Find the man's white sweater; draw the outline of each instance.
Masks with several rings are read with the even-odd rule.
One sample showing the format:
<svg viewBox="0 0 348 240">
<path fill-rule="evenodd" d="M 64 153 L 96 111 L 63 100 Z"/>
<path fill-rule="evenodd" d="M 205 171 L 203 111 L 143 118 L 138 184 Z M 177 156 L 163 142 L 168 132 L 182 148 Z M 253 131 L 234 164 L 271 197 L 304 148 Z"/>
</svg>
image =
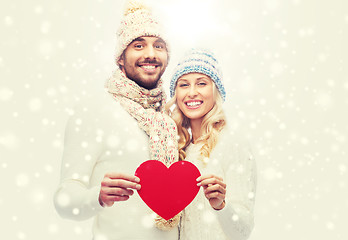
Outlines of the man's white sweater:
<svg viewBox="0 0 348 240">
<path fill-rule="evenodd" d="M 149 159 L 149 146 L 148 135 L 138 127 L 137 121 L 124 110 L 122 106 L 118 103 L 107 93 L 97 94 L 89 101 L 79 104 L 70 118 L 66 127 L 63 158 L 61 169 L 61 181 L 54 198 L 56 209 L 62 217 L 75 220 L 84 220 L 94 217 L 93 232 L 94 240 L 103 239 L 149 239 L 153 240 L 160 239 L 178 239 L 178 228 L 168 231 L 161 231 L 154 226 L 154 219 L 155 215 L 145 204 L 136 192 L 126 202 L 115 202 L 114 206 L 105 208 L 101 207 L 98 200 L 101 182 L 105 174 L 109 172 L 119 172 L 133 175 L 137 167 L 143 162 Z"/>
</svg>

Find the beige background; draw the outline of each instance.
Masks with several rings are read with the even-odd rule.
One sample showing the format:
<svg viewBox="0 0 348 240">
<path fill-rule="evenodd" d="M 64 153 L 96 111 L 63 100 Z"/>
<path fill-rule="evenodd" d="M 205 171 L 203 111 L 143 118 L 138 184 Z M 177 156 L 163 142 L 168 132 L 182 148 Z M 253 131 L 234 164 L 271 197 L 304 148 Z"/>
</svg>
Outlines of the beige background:
<svg viewBox="0 0 348 240">
<path fill-rule="evenodd" d="M 347 173 L 348 125 L 348 46 L 348 3 L 344 0 L 266 0 L 221 1 L 217 0 L 152 1 L 156 12 L 166 19 L 171 47 L 171 62 L 164 77 L 167 82 L 171 75 L 173 67 L 185 49 L 191 46 L 202 46 L 211 48 L 217 54 L 222 66 L 228 92 L 226 106 L 234 120 L 231 124 L 250 138 L 258 164 L 258 186 L 255 215 L 256 225 L 250 239 L 289 240 L 338 240 L 348 239 L 348 177 Z M 65 124 L 74 104 L 97 88 L 102 88 L 103 84 L 114 68 L 113 55 L 116 43 L 115 35 L 125 1 L 39 0 L 8 0 L 0 2 L 0 115 L 0 215 L 1 239 L 59 240 L 64 239 L 90 239 L 91 222 L 74 222 L 61 219 L 54 210 L 52 196 L 58 183 Z"/>
</svg>

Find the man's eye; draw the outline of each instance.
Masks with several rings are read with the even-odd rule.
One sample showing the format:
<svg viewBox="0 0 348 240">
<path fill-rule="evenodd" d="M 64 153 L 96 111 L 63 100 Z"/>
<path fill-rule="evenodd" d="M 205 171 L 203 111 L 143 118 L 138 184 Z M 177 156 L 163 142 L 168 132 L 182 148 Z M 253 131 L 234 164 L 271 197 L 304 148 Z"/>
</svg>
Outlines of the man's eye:
<svg viewBox="0 0 348 240">
<path fill-rule="evenodd" d="M 144 47 L 140 44 L 135 44 L 134 47 L 137 48 L 141 48 Z"/>
<path fill-rule="evenodd" d="M 163 44 L 159 44 L 155 45 L 155 48 L 160 49 L 164 49 L 165 47 L 165 45 Z"/>
</svg>

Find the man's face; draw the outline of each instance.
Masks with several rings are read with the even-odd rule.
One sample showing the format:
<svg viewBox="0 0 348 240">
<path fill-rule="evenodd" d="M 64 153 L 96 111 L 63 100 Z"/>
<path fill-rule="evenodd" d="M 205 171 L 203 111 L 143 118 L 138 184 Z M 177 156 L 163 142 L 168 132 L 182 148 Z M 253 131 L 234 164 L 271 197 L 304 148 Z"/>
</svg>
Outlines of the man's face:
<svg viewBox="0 0 348 240">
<path fill-rule="evenodd" d="M 164 72 L 167 66 L 168 60 L 168 55 L 166 45 L 164 41 L 160 38 L 154 37 L 139 37 L 129 44 L 118 62 L 121 67 L 121 69 L 126 75 L 130 79 L 136 82 L 138 85 L 147 89 L 152 89 L 156 87 L 157 83 Z"/>
</svg>

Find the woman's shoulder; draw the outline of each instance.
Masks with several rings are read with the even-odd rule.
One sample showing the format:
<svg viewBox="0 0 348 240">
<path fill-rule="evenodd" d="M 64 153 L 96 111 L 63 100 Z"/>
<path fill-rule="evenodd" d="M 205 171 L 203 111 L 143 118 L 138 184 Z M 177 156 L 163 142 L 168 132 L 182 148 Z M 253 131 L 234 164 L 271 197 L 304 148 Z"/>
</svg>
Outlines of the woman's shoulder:
<svg viewBox="0 0 348 240">
<path fill-rule="evenodd" d="M 243 161 L 252 158 L 252 153 L 251 146 L 250 142 L 245 135 L 232 128 L 227 124 L 221 131 L 218 138 L 217 143 L 214 149 L 213 148 L 212 156 L 216 156 L 220 159 L 222 159 L 229 163 L 233 160 L 233 162 L 238 161 Z"/>
</svg>

